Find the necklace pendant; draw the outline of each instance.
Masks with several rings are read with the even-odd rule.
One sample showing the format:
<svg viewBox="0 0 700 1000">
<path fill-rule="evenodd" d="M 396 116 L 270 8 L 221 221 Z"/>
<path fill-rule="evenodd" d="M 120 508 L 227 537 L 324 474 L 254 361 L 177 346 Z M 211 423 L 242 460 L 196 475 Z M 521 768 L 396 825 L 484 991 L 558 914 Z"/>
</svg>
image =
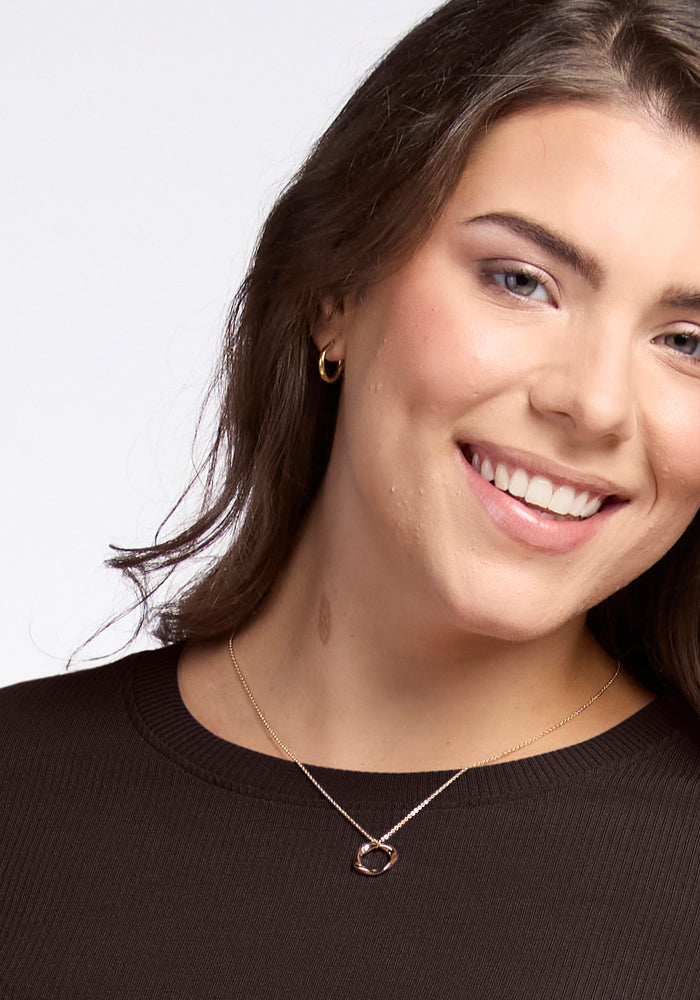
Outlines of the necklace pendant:
<svg viewBox="0 0 700 1000">
<path fill-rule="evenodd" d="M 389 870 L 396 862 L 398 858 L 398 854 L 395 848 L 390 845 L 376 841 L 372 841 L 362 845 L 358 851 L 352 866 L 359 872 L 363 874 L 373 876 L 381 874 Z M 382 851 L 387 857 L 384 867 L 376 869 L 370 868 L 365 865 L 363 861 L 365 856 L 376 851 Z"/>
</svg>

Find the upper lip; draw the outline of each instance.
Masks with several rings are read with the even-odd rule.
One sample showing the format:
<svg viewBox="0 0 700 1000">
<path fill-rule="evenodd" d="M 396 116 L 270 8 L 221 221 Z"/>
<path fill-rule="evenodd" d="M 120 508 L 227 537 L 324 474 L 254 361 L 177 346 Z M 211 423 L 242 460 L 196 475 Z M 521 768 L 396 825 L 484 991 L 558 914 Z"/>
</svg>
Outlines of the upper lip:
<svg viewBox="0 0 700 1000">
<path fill-rule="evenodd" d="M 475 451 L 480 458 L 487 457 L 493 462 L 501 462 L 507 466 L 520 468 L 530 475 L 541 475 L 559 485 L 570 485 L 582 491 L 605 497 L 614 497 L 618 500 L 629 500 L 630 494 L 619 485 L 610 480 L 578 470 L 547 458 L 525 451 L 481 441 L 470 441 L 460 443 L 461 450 L 470 452 L 467 457 L 471 460 Z"/>
</svg>

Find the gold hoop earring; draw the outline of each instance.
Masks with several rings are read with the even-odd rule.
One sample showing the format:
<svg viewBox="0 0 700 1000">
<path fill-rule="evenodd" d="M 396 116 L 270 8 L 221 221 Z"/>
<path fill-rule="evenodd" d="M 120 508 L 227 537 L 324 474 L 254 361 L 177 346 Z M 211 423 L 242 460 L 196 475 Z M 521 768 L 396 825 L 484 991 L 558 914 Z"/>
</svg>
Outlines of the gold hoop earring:
<svg viewBox="0 0 700 1000">
<path fill-rule="evenodd" d="M 335 341 L 330 341 L 322 350 L 319 356 L 318 365 L 319 373 L 322 380 L 327 383 L 332 384 L 336 382 L 341 376 L 344 366 L 344 360 L 340 359 L 337 363 L 337 367 L 333 373 L 329 375 L 326 366 L 326 353 L 333 345 Z"/>
</svg>

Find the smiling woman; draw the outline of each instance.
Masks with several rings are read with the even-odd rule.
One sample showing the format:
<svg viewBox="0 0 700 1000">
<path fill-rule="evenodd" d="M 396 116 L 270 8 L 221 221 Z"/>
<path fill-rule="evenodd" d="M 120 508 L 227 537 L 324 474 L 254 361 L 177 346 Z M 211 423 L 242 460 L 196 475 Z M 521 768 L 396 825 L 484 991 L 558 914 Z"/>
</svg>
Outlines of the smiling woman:
<svg viewBox="0 0 700 1000">
<path fill-rule="evenodd" d="M 9 996 L 288 996 L 692 998 L 700 971 L 697 824 L 700 817 L 700 450 L 693 442 L 700 415 L 700 13 L 694 3 L 641 0 L 451 0 L 406 36 L 376 67 L 316 146 L 267 219 L 246 280 L 231 310 L 220 370 L 221 410 L 200 517 L 175 537 L 112 558 L 141 585 L 144 611 L 163 648 L 84 673 L 16 686 L 2 694 L 5 895 L 0 980 Z M 153 595 L 170 570 L 216 552 L 182 593 L 157 605 Z"/>
<path fill-rule="evenodd" d="M 674 288 L 697 284 L 700 249 L 700 144 L 671 134 L 646 120 L 604 106 L 567 103 L 503 118 L 483 138 L 427 241 L 405 263 L 315 329 L 317 347 L 331 338 L 346 367 L 333 455 L 319 498 L 357 539 L 371 531 L 361 559 L 373 552 L 372 578 L 400 572 L 401 590 L 387 580 L 396 604 L 416 586 L 417 603 L 435 598 L 434 614 L 455 613 L 458 631 L 526 641 L 581 620 L 579 616 L 657 562 L 685 531 L 700 505 L 700 454 L 688 454 L 686 427 L 700 424 L 700 372 L 697 361 L 675 345 L 674 337 L 698 329 L 698 311 L 674 298 Z"/>
</svg>

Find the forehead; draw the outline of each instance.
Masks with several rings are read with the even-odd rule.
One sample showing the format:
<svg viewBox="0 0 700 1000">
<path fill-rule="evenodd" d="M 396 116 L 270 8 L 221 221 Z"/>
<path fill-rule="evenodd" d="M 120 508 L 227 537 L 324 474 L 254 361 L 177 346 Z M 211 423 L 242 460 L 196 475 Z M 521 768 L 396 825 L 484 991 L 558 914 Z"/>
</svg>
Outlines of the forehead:
<svg viewBox="0 0 700 1000">
<path fill-rule="evenodd" d="M 700 281 L 700 159 L 700 142 L 665 130 L 642 115 L 607 106 L 584 104 L 566 104 L 543 107 L 512 115 L 496 123 L 477 145 L 445 214 L 452 218 L 498 212 L 524 215 L 567 236 L 592 253 L 613 263 L 621 257 L 662 261 L 671 270 L 681 268 L 685 274 L 677 279 Z"/>
</svg>

